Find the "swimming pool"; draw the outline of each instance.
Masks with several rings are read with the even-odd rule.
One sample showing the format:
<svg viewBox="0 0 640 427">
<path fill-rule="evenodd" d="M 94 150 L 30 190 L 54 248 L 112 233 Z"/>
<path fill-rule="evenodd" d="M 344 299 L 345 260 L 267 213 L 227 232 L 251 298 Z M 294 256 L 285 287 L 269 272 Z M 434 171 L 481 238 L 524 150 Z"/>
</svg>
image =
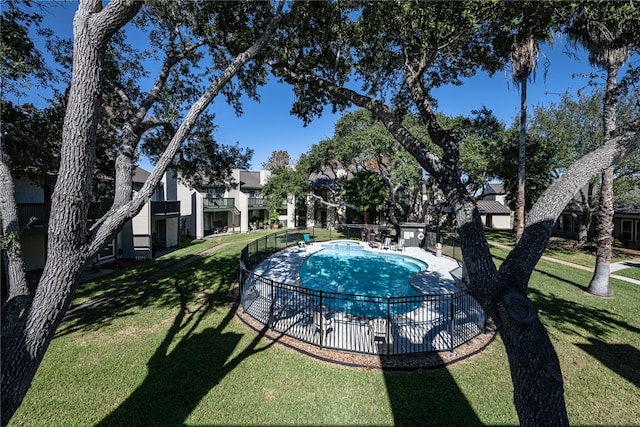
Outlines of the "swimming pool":
<svg viewBox="0 0 640 427">
<path fill-rule="evenodd" d="M 292 243 L 300 240 L 298 232 L 284 232 L 262 237 L 248 244 L 241 252 L 239 277 L 241 312 L 256 321 L 270 330 L 322 348 L 370 354 L 400 355 L 453 349 L 482 333 L 486 317 L 479 303 L 463 288 L 459 286 L 449 272 L 459 266 L 454 260 L 435 256 L 419 248 L 407 247 L 401 252 L 369 248 L 365 243 L 345 240 L 326 242 L 316 240 L 313 244 L 302 248 Z M 408 280 L 392 288 L 399 289 L 402 296 L 391 297 L 389 290 L 373 292 L 367 284 L 367 280 L 388 275 L 387 288 L 391 278 L 401 276 L 395 268 L 387 273 L 387 265 L 375 268 L 379 271 L 369 271 L 367 267 L 358 267 L 365 280 L 364 295 L 345 293 L 351 291 L 337 269 L 335 262 L 349 266 L 347 257 L 359 252 L 375 254 L 391 265 L 400 257 L 405 259 L 400 263 L 418 265 Z M 314 267 L 314 252 L 341 252 L 342 259 L 325 264 L 321 262 Z M 319 266 L 327 272 L 326 278 L 319 274 L 309 275 L 315 283 L 302 284 L 300 270 Z M 273 252 L 283 241 L 289 248 Z M 380 318 L 386 321 L 386 330 L 380 331 Z M 322 284 L 329 287 L 330 291 L 323 290 Z M 311 264 L 303 265 L 309 259 Z"/>
<path fill-rule="evenodd" d="M 349 240 L 339 240 L 331 242 L 325 243 L 321 247 L 336 251 L 355 251 L 359 252 L 364 250 L 364 247 L 355 241 Z"/>
<path fill-rule="evenodd" d="M 349 243 L 342 242 L 329 245 L 309 256 L 301 265 L 299 275 L 302 286 L 308 289 L 340 294 L 341 298 L 333 298 L 329 295 L 325 296 L 322 304 L 334 311 L 343 312 L 359 316 L 374 317 L 396 316 L 417 309 L 422 302 L 420 293 L 410 285 L 409 277 L 428 268 L 427 263 L 414 258 L 387 252 L 383 253 L 359 250 L 362 246 L 356 242 Z M 391 297 L 416 297 L 405 304 L 388 307 L 387 300 Z"/>
</svg>

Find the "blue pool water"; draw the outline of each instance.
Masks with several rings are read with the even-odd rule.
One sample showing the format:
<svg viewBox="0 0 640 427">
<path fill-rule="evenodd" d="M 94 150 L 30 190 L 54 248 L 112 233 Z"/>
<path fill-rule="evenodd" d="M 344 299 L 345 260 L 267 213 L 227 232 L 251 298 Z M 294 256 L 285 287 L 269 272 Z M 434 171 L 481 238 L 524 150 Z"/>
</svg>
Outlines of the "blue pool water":
<svg viewBox="0 0 640 427">
<path fill-rule="evenodd" d="M 331 250 L 340 251 L 361 251 L 365 249 L 358 242 L 347 240 L 338 240 L 332 242 L 326 243 L 322 245 L 323 247 Z"/>
<path fill-rule="evenodd" d="M 421 294 L 410 285 L 408 277 L 428 268 L 427 264 L 414 258 L 392 253 L 384 253 L 356 250 L 356 246 L 362 248 L 358 243 L 347 244 L 340 242 L 333 248 L 329 245 L 308 257 L 301 266 L 299 272 L 301 283 L 306 288 L 330 293 L 323 296 L 322 304 L 332 310 L 344 312 L 360 316 L 375 317 L 385 317 L 389 311 L 394 316 L 416 309 L 421 303 Z M 414 297 L 399 304 L 387 305 L 387 297 Z M 344 246 L 350 247 L 345 251 Z"/>
</svg>

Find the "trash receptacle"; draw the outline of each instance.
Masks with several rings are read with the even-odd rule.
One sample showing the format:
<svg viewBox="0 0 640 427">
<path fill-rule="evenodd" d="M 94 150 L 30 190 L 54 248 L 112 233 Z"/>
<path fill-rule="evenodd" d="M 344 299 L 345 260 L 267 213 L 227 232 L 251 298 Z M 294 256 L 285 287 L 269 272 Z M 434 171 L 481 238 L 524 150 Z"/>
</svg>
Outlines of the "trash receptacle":
<svg viewBox="0 0 640 427">
<path fill-rule="evenodd" d="M 436 243 L 435 248 L 435 254 L 437 257 L 441 257 L 442 255 L 442 244 L 440 243 Z"/>
</svg>

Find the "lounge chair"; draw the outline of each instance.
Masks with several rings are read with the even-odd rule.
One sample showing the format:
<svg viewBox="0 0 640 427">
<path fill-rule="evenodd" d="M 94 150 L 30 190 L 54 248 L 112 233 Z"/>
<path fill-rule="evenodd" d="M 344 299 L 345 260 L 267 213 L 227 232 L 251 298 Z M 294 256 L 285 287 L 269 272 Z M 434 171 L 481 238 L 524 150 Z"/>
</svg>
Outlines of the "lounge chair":
<svg viewBox="0 0 640 427">
<path fill-rule="evenodd" d="M 304 241 L 307 245 L 311 245 L 313 243 L 311 238 L 310 238 L 309 234 L 303 234 L 303 237 Z"/>
<path fill-rule="evenodd" d="M 405 239 L 402 239 L 402 238 L 398 240 L 398 243 L 396 247 L 396 251 L 404 251 L 405 249 Z"/>
<path fill-rule="evenodd" d="M 369 321 L 369 333 L 372 341 L 372 345 L 381 344 L 385 344 L 387 341 L 387 324 L 386 319 L 382 318 L 374 318 Z"/>
<path fill-rule="evenodd" d="M 331 328 L 332 324 L 332 317 L 326 318 L 321 311 L 315 310 L 313 312 L 313 320 L 315 328 L 315 333 L 321 333 L 323 330 L 326 335 Z"/>
<path fill-rule="evenodd" d="M 390 249 L 391 239 L 390 237 L 386 237 L 382 246 L 382 249 Z"/>
</svg>

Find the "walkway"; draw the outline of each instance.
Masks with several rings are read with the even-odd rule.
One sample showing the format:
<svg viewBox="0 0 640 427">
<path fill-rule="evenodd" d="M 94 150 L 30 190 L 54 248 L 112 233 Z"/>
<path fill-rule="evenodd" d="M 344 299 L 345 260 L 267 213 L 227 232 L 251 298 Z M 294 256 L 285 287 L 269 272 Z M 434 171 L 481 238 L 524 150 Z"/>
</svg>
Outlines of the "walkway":
<svg viewBox="0 0 640 427">
<path fill-rule="evenodd" d="M 84 303 L 69 309 L 64 316 L 63 321 L 67 321 L 75 317 L 88 310 L 95 308 L 104 304 L 119 296 L 124 294 L 141 285 L 163 278 L 209 254 L 228 246 L 231 242 L 219 244 L 194 255 L 192 255 L 179 262 L 166 266 L 136 280 L 97 297 Z M 101 272 L 92 274 L 85 276 L 83 282 L 93 280 L 110 273 L 116 270 L 102 270 Z M 247 239 L 248 242 L 253 239 Z"/>
<path fill-rule="evenodd" d="M 611 273 L 630 267 L 640 267 L 640 258 L 634 258 L 634 259 L 612 263 L 610 265 L 610 269 Z M 574 268 L 586 271 L 593 272 L 593 268 L 573 263 L 548 256 L 542 256 L 541 259 L 548 261 L 553 262 Z M 619 275 L 611 274 L 610 277 L 616 279 L 640 285 L 640 280 L 635 279 Z M 489 245 L 509 251 L 513 249 L 511 246 L 505 245 L 495 241 L 488 241 Z"/>
</svg>

